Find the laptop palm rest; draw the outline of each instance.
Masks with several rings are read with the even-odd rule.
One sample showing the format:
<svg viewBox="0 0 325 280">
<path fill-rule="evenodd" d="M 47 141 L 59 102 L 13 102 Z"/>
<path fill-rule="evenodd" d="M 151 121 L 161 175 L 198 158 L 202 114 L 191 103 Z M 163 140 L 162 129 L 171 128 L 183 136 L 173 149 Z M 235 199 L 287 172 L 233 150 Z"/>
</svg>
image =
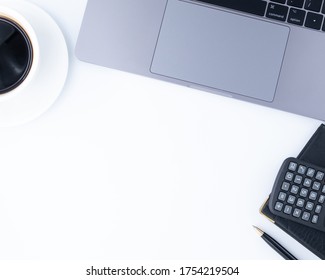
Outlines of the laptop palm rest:
<svg viewBox="0 0 325 280">
<path fill-rule="evenodd" d="M 274 98 L 289 34 L 289 28 L 284 26 L 208 7 L 181 1 L 169 1 L 166 10 L 150 70 L 152 73 L 207 87 L 266 101 L 271 102 Z"/>
</svg>

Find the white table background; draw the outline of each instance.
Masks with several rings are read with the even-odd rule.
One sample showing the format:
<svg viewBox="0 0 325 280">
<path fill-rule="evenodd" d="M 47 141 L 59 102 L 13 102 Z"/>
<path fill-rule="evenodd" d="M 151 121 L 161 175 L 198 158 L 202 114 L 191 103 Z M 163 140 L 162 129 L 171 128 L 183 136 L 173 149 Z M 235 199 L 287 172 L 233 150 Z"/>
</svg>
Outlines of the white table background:
<svg viewBox="0 0 325 280">
<path fill-rule="evenodd" d="M 252 224 L 259 226 L 279 241 L 297 257 L 303 259 L 318 259 L 315 256 L 258 213 L 259 209 L 271 190 L 279 166 L 286 157 L 297 155 L 321 123 L 315 120 L 143 77 L 80 62 L 74 55 L 74 48 L 87 0 L 32 0 L 50 14 L 62 29 L 68 44 L 70 59 L 69 75 L 61 95 L 49 111 L 33 122 L 17 127 L 0 129 L 0 226 L 0 259 L 227 259 L 282 259 L 279 255 L 269 248 L 253 230 Z"/>
</svg>

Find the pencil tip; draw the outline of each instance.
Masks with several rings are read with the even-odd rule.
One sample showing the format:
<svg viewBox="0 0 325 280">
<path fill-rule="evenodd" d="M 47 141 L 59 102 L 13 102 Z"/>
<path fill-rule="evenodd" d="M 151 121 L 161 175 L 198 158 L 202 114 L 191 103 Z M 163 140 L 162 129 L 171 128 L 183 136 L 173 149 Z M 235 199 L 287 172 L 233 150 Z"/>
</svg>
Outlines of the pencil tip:
<svg viewBox="0 0 325 280">
<path fill-rule="evenodd" d="M 255 228 L 259 235 L 262 236 L 264 233 L 262 230 L 257 227 L 253 225 L 253 228 Z"/>
</svg>

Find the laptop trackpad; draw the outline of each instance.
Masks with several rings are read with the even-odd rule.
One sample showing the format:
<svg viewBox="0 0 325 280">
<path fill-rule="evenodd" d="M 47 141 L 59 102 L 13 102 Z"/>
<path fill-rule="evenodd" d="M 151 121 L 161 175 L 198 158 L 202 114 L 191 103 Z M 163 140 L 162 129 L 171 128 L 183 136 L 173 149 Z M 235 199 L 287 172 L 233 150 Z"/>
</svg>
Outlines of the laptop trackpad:
<svg viewBox="0 0 325 280">
<path fill-rule="evenodd" d="M 244 16 L 239 16 L 232 13 L 180 1 L 169 1 L 166 11 L 151 67 L 153 73 L 212 88 L 271 102 L 274 98 L 275 93 L 284 55 L 289 33 L 289 28 L 284 26 Z"/>
</svg>

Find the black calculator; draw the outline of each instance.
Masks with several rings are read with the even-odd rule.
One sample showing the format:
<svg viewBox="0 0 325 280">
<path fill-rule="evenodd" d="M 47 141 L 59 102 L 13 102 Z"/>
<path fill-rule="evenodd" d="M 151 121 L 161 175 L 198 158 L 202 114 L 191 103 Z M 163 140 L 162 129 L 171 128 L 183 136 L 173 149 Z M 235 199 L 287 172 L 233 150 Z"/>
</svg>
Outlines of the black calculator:
<svg viewBox="0 0 325 280">
<path fill-rule="evenodd" d="M 300 160 L 292 157 L 285 160 L 280 169 L 274 184 L 269 203 L 269 208 L 273 214 L 316 229 L 325 232 L 325 179 L 325 169 Z"/>
</svg>

